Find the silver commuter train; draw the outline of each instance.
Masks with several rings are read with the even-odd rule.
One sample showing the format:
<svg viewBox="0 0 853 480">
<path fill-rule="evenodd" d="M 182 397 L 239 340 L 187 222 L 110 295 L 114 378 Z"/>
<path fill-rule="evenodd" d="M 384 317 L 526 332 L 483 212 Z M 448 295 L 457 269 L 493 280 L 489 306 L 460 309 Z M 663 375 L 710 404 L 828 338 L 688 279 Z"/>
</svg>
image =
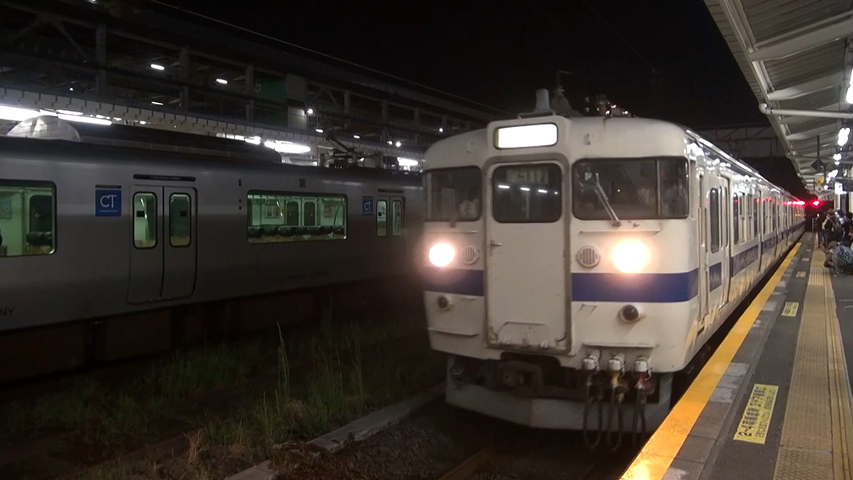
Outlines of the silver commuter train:
<svg viewBox="0 0 853 480">
<path fill-rule="evenodd" d="M 601 431 L 622 430 L 621 416 L 633 412 L 633 428 L 658 426 L 668 411 L 673 376 L 686 367 L 774 263 L 789 249 L 804 229 L 804 202 L 766 181 L 757 172 L 688 129 L 667 122 L 636 118 L 568 117 L 549 115 L 492 122 L 486 129 L 462 134 L 436 143 L 426 152 L 424 167 L 427 200 L 422 259 L 425 278 L 425 302 L 432 349 L 449 353 L 446 398 L 453 405 L 531 427 L 597 431 L 598 437 L 585 437 L 592 446 L 601 441 Z"/>
<path fill-rule="evenodd" d="M 237 162 L 225 159 L 58 141 L 0 137 L 0 333 L 17 333 L 20 329 L 128 314 L 112 325 L 109 334 L 119 341 L 107 357 L 120 357 L 139 348 L 146 338 L 157 344 L 157 331 L 167 336 L 170 307 L 263 295 L 292 290 L 401 276 L 416 272 L 414 249 L 419 238 L 423 206 L 420 175 L 362 168 L 341 170 L 260 162 Z M 42 336 L 6 335 L 2 357 L 6 364 L 21 363 L 35 351 L 55 351 L 66 365 L 84 353 L 78 343 L 90 334 L 77 324 L 61 335 Z M 256 309 L 289 313 L 290 304 L 269 303 Z M 132 324 L 142 328 L 129 334 Z M 36 367 L 23 369 L 34 374 Z"/>
</svg>

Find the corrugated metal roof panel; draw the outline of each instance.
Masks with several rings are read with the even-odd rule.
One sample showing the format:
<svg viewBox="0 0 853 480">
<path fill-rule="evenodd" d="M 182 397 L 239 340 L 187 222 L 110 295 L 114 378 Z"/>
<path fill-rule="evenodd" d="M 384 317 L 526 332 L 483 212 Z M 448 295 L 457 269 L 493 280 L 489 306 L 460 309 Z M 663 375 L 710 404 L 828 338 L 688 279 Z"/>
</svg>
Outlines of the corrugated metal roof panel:
<svg viewBox="0 0 853 480">
<path fill-rule="evenodd" d="M 841 70 L 843 63 L 845 47 L 845 40 L 840 40 L 826 45 L 796 54 L 786 58 L 764 62 L 770 81 L 774 89 L 782 89 Z"/>
<path fill-rule="evenodd" d="M 780 108 L 810 110 L 820 109 L 838 103 L 842 93 L 840 87 L 826 89 L 798 98 L 777 102 Z"/>
<path fill-rule="evenodd" d="M 830 17 L 841 14 L 851 9 L 851 0 L 742 0 L 742 4 L 756 42 L 763 42 L 796 29 L 805 27 Z"/>
<path fill-rule="evenodd" d="M 830 125 L 834 126 L 836 122 L 834 119 L 820 118 L 812 118 L 803 122 L 787 124 L 787 127 L 790 133 L 794 134 L 808 131 Z"/>
</svg>

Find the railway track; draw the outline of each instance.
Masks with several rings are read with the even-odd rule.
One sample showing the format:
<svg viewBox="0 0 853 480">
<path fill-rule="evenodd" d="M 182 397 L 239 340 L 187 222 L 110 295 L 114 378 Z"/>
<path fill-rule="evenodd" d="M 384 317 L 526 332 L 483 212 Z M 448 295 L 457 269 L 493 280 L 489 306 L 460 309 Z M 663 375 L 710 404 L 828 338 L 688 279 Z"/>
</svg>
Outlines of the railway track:
<svg viewBox="0 0 853 480">
<path fill-rule="evenodd" d="M 87 460 L 69 457 L 68 453 L 86 437 L 86 426 L 68 431 L 43 435 L 32 439 L 14 443 L 0 449 L 0 480 L 26 478 L 34 480 L 44 478 L 73 479 L 85 477 L 87 473 L 115 465 L 165 455 L 180 455 L 190 447 L 191 439 L 204 429 L 199 427 L 195 415 L 202 411 L 222 411 L 224 416 L 237 403 L 243 402 L 255 392 L 259 395 L 273 387 L 280 379 L 280 371 L 272 369 L 238 383 L 219 389 L 195 395 L 180 401 L 168 409 L 171 413 L 158 420 L 162 427 L 153 434 L 145 435 L 125 448 L 104 448 L 105 454 L 98 458 Z M 428 344 L 424 331 L 417 331 L 401 337 L 391 338 L 361 347 L 361 361 L 367 364 L 380 359 L 393 363 L 398 363 L 417 359 L 429 353 Z M 304 376 L 318 367 L 313 357 L 291 358 L 288 367 L 290 372 L 296 372 Z"/>
</svg>

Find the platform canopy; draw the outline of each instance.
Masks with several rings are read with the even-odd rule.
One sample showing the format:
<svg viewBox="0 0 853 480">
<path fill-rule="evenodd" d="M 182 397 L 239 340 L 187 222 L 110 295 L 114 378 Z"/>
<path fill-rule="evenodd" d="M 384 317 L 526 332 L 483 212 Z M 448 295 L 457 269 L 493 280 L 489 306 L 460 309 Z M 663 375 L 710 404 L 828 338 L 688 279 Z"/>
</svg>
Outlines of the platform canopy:
<svg viewBox="0 0 853 480">
<path fill-rule="evenodd" d="M 844 142 L 845 128 L 853 125 L 851 75 L 850 37 L 853 33 L 853 12 L 851 0 L 704 0 L 708 8 L 758 100 L 756 107 L 768 115 L 771 125 L 784 146 L 786 156 L 793 162 L 808 188 L 820 194 L 825 191 L 825 175 L 834 170 L 843 171 L 843 164 L 853 164 L 853 151 L 847 159 L 853 137 Z"/>
</svg>

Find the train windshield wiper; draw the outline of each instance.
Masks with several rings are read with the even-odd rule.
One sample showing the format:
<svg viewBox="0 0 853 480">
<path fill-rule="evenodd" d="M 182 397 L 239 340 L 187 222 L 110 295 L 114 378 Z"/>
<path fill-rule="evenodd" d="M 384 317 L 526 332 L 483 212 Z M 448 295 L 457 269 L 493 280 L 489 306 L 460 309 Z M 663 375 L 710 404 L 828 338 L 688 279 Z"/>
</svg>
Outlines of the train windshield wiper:
<svg viewBox="0 0 853 480">
<path fill-rule="evenodd" d="M 599 178 L 599 174 L 597 172 L 595 175 L 595 182 L 593 188 L 600 202 L 604 205 L 605 209 L 611 218 L 614 226 L 621 226 L 621 222 L 618 217 L 603 189 L 600 184 Z"/>
</svg>

